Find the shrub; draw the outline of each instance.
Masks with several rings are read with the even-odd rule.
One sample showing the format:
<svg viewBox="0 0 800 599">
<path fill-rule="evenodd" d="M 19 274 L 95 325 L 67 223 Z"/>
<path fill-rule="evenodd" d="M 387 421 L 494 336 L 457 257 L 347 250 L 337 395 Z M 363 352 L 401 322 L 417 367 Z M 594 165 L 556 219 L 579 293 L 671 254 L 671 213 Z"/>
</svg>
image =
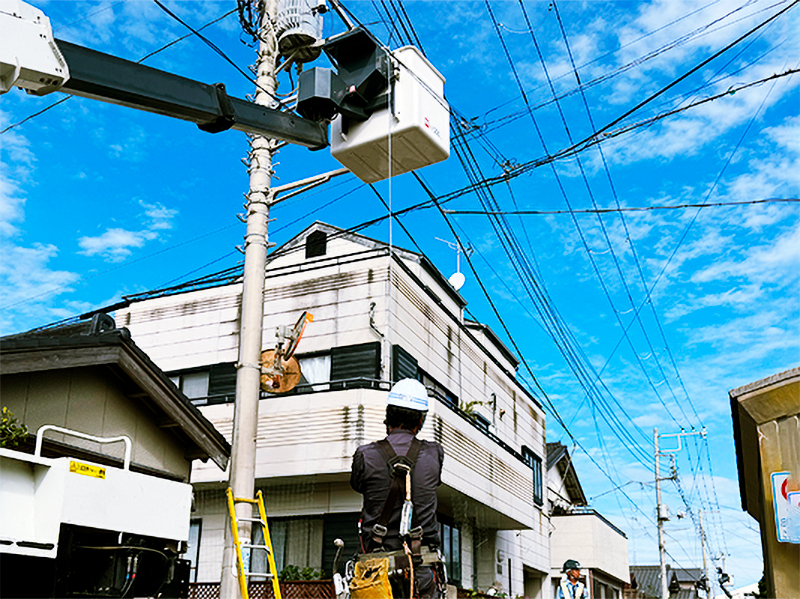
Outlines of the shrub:
<svg viewBox="0 0 800 599">
<path fill-rule="evenodd" d="M 27 428 L 24 424 L 18 423 L 17 419 L 14 415 L 5 405 L 0 412 L 0 447 L 5 448 L 13 448 L 18 446 L 26 438 L 28 433 Z"/>
<path fill-rule="evenodd" d="M 279 580 L 286 581 L 293 580 L 291 581 L 302 580 L 316 580 L 321 579 L 323 575 L 323 571 L 318 571 L 310 567 L 305 567 L 301 569 L 299 566 L 293 565 L 287 565 L 279 574 Z"/>
</svg>

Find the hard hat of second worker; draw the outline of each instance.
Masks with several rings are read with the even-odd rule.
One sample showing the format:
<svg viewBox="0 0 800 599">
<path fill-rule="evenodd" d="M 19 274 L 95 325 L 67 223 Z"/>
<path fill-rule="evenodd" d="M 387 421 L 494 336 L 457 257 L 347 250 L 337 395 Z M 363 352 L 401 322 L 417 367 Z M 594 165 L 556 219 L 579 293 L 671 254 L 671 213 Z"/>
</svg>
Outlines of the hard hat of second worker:
<svg viewBox="0 0 800 599">
<path fill-rule="evenodd" d="M 394 384 L 389 393 L 387 401 L 387 405 L 395 406 L 423 412 L 427 412 L 429 408 L 429 403 L 427 391 L 424 385 L 418 381 L 413 379 L 403 379 Z"/>
<path fill-rule="evenodd" d="M 577 560 L 570 559 L 565 561 L 563 565 L 562 571 L 567 572 L 574 569 L 579 571 L 581 568 L 580 564 Z"/>
</svg>

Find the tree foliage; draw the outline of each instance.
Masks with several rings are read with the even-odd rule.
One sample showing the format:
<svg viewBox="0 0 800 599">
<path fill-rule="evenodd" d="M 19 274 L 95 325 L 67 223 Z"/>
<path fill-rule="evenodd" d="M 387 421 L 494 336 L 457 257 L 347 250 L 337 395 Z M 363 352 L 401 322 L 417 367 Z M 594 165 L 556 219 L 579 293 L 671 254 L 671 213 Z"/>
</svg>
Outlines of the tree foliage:
<svg viewBox="0 0 800 599">
<path fill-rule="evenodd" d="M 17 447 L 26 438 L 28 433 L 27 428 L 24 424 L 20 423 L 13 413 L 6 406 L 2 407 L 0 422 L 0 447 L 9 449 Z"/>
</svg>

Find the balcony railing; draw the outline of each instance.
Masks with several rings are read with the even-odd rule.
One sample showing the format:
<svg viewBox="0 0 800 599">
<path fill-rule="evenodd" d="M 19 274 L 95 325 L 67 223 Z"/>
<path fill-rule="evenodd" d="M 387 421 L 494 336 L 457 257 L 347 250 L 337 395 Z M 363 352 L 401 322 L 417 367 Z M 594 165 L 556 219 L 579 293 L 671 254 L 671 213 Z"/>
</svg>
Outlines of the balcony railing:
<svg viewBox="0 0 800 599">
<path fill-rule="evenodd" d="M 274 394 L 261 390 L 260 399 L 269 399 L 294 395 L 299 395 L 356 389 L 369 389 L 387 391 L 391 388 L 392 382 L 364 377 L 359 377 L 318 383 L 298 384 L 291 392 L 280 394 Z M 440 403 L 459 416 L 472 427 L 479 431 L 515 458 L 524 464 L 531 467 L 520 452 L 516 450 L 489 430 L 486 424 L 460 408 L 456 399 L 448 396 L 435 388 L 429 388 L 429 393 Z M 226 393 L 198 398 L 192 398 L 191 402 L 198 406 L 233 402 L 233 394 Z"/>
</svg>

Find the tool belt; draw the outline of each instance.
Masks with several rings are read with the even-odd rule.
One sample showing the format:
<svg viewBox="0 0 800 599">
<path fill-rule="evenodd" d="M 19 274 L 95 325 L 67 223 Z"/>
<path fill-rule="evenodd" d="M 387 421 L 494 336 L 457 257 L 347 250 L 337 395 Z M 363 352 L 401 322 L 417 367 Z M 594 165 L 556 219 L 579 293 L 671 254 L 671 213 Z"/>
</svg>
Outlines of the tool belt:
<svg viewBox="0 0 800 599">
<path fill-rule="evenodd" d="M 372 559 L 388 559 L 389 572 L 393 573 L 399 570 L 403 570 L 408 569 L 410 565 L 409 556 L 403 549 L 389 552 L 378 552 L 359 554 L 355 557 L 356 562 L 365 562 Z M 423 545 L 419 553 L 410 556 L 413 561 L 414 566 L 428 566 L 443 562 L 441 554 L 438 550 Z"/>
</svg>

